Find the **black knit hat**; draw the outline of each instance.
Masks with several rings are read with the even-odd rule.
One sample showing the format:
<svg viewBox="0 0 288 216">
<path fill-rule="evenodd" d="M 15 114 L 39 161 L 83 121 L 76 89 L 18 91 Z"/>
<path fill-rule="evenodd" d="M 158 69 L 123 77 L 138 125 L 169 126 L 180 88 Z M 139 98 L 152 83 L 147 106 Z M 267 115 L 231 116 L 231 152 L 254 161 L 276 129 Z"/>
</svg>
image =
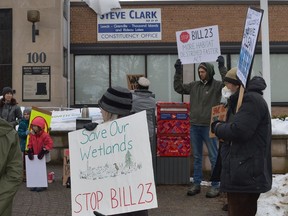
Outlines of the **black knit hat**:
<svg viewBox="0 0 288 216">
<path fill-rule="evenodd" d="M 237 67 L 233 67 L 235 68 L 230 69 L 226 74 L 224 78 L 224 81 L 235 85 L 241 85 L 241 84 L 238 78 L 237 77 Z"/>
<path fill-rule="evenodd" d="M 13 91 L 11 87 L 4 87 L 2 91 L 2 95 L 4 96 L 5 94 L 9 93 L 13 94 Z"/>
<path fill-rule="evenodd" d="M 121 116 L 129 115 L 131 111 L 132 107 L 132 93 L 127 89 L 122 87 L 116 86 L 118 87 L 111 87 L 107 89 L 107 90 L 99 101 L 99 106 L 104 110 L 110 113 L 114 114 L 123 115 Z"/>
</svg>

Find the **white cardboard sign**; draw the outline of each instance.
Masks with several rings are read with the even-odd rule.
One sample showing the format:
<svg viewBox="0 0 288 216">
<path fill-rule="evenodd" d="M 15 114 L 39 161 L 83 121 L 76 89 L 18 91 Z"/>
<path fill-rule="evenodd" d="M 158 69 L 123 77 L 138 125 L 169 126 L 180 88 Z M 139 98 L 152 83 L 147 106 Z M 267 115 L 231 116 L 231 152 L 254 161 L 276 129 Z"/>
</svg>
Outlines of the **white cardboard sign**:
<svg viewBox="0 0 288 216">
<path fill-rule="evenodd" d="M 251 69 L 255 51 L 256 46 L 259 32 L 261 24 L 263 14 L 263 10 L 258 9 L 256 10 L 252 8 L 248 8 L 245 24 L 243 36 L 240 53 L 239 60 L 237 68 L 237 76 L 241 81 L 244 87 L 246 87 L 246 85 L 250 70 Z"/>
<path fill-rule="evenodd" d="M 39 160 L 37 157 L 37 155 L 34 155 L 34 159 L 33 160 L 29 160 L 28 155 L 25 156 L 26 174 L 26 185 L 28 188 L 33 187 L 48 187 L 47 174 L 46 160 L 44 156 L 43 159 Z"/>
<path fill-rule="evenodd" d="M 146 116 L 146 111 L 125 117 L 98 125 L 94 131 L 89 131 L 82 129 L 69 133 L 70 172 L 71 176 L 71 190 L 72 216 L 79 215 L 83 216 L 90 215 L 94 215 L 92 211 L 97 211 L 105 215 L 110 215 L 153 208 L 157 207 L 157 199 L 153 172 L 151 152 L 148 131 Z"/>
<path fill-rule="evenodd" d="M 218 29 L 218 25 L 213 25 L 215 26 L 211 26 L 199 28 L 180 31 L 176 32 L 176 36 L 178 53 L 178 58 L 181 60 L 182 64 L 189 64 L 205 62 L 216 62 L 217 58 L 221 54 Z"/>
</svg>

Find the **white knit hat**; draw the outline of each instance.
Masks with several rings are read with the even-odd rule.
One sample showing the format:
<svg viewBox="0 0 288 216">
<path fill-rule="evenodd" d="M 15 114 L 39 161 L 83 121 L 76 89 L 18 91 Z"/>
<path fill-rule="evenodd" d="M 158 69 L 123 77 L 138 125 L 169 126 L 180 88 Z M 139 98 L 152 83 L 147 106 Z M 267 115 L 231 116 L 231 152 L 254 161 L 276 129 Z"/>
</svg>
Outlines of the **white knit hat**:
<svg viewBox="0 0 288 216">
<path fill-rule="evenodd" d="M 150 81 L 148 79 L 144 77 L 140 77 L 138 80 L 138 84 L 144 87 L 149 87 L 150 83 Z"/>
</svg>

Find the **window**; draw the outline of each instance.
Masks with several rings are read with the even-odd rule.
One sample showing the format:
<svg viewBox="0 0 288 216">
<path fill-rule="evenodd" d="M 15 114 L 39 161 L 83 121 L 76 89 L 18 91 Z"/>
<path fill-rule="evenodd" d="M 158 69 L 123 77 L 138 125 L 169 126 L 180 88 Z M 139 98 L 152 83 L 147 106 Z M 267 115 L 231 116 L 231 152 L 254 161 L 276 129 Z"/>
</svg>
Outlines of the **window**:
<svg viewBox="0 0 288 216">
<path fill-rule="evenodd" d="M 127 74 L 141 74 L 146 75 L 151 82 L 150 89 L 155 95 L 157 101 L 178 102 L 182 102 L 182 96 L 174 91 L 173 84 L 174 72 L 175 74 L 174 64 L 178 55 L 162 54 L 156 55 L 75 55 L 75 105 L 92 104 L 97 105 L 98 101 L 110 84 L 114 86 L 118 85 L 127 88 Z M 271 98 L 272 102 L 283 103 L 287 103 L 288 99 L 288 95 L 282 92 L 286 88 L 286 80 L 288 80 L 288 74 L 285 65 L 288 61 L 288 54 L 270 54 L 271 78 Z M 197 72 L 198 64 L 193 64 L 189 65 L 185 65 L 183 78 L 185 83 L 195 80 L 199 80 Z M 251 76 L 262 76 L 262 59 L 261 54 L 255 54 Z M 236 67 L 239 58 L 239 54 L 233 54 L 229 55 L 224 55 L 226 65 L 231 65 L 231 67 Z M 218 68 L 218 62 L 213 62 L 215 73 L 214 79 L 218 80 L 222 80 Z M 184 96 L 183 101 L 189 101 L 189 96 Z"/>
<path fill-rule="evenodd" d="M 182 101 L 182 96 L 176 92 L 174 90 L 173 84 L 174 74 L 175 72 L 174 65 L 177 59 L 177 55 L 148 55 L 147 58 L 147 72 L 148 78 L 151 82 L 150 90 L 154 93 L 155 93 L 155 97 L 157 101 L 175 102 L 179 102 Z"/>
<path fill-rule="evenodd" d="M 179 102 L 182 101 L 182 96 L 174 91 L 173 85 L 174 69 L 174 64 L 178 55 L 112 55 L 75 55 L 75 105 L 90 104 L 88 105 L 98 104 L 98 101 L 105 92 L 111 82 L 111 86 L 117 86 L 128 87 L 127 78 L 127 74 L 140 74 L 147 75 L 151 83 L 149 90 L 156 94 L 155 95 L 157 101 Z M 145 62 L 145 58 L 147 58 L 147 65 Z"/>
<path fill-rule="evenodd" d="M 111 85 L 114 86 L 121 86 L 127 88 L 128 85 L 127 80 L 127 74 L 141 74 L 145 75 L 145 56 L 143 55 L 112 55 L 111 58 Z"/>
<path fill-rule="evenodd" d="M 105 55 L 85 55 L 81 56 L 75 56 L 75 105 L 80 104 L 97 104 L 99 99 L 105 92 L 109 86 L 109 56 Z"/>
</svg>

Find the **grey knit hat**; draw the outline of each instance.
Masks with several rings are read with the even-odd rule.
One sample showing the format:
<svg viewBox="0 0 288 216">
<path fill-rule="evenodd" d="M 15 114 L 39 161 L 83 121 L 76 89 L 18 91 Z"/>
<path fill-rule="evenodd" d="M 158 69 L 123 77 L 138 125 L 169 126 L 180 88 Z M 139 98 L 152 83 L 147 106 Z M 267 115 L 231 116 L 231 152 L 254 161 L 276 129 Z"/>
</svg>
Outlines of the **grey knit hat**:
<svg viewBox="0 0 288 216">
<path fill-rule="evenodd" d="M 31 113 L 31 108 L 30 107 L 26 107 L 23 111 L 23 114 L 26 113 L 30 115 Z"/>
<path fill-rule="evenodd" d="M 107 89 L 107 90 L 99 101 L 98 103 L 101 108 L 106 111 L 110 113 L 125 116 L 130 114 L 132 107 L 132 94 L 128 89 L 118 86 L 114 87 L 111 87 Z"/>
</svg>

